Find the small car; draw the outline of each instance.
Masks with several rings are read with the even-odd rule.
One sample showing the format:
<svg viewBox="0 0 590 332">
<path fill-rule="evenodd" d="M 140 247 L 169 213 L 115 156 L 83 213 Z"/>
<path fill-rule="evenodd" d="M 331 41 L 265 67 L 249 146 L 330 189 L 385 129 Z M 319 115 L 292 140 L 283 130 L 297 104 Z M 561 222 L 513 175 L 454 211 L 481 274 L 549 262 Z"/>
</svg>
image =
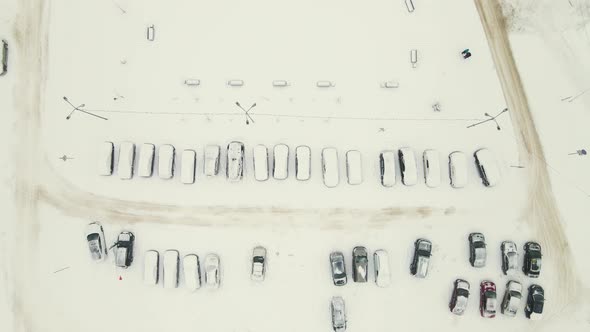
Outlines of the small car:
<svg viewBox="0 0 590 332">
<path fill-rule="evenodd" d="M 0 51 L 0 76 L 2 76 L 6 74 L 8 70 L 8 52 L 9 48 L 8 47 L 8 42 L 5 40 L 1 40 L 2 48 Z"/>
<path fill-rule="evenodd" d="M 133 233 L 126 231 L 124 231 L 119 234 L 116 244 L 115 255 L 115 262 L 116 266 L 123 268 L 127 268 L 132 264 L 133 260 L 133 249 L 135 237 Z"/>
<path fill-rule="evenodd" d="M 333 148 L 324 148 L 322 151 L 322 169 L 324 185 L 329 188 L 336 187 L 339 183 L 339 169 L 338 154 L 337 149 Z"/>
<path fill-rule="evenodd" d="M 501 245 L 502 265 L 502 270 L 505 275 L 512 275 L 516 272 L 518 265 L 518 257 L 517 246 L 514 242 L 510 241 L 503 241 Z"/>
<path fill-rule="evenodd" d="M 150 143 L 143 143 L 140 148 L 138 164 L 138 175 L 141 177 L 151 177 L 153 173 L 153 167 L 155 150 L 155 146 Z"/>
<path fill-rule="evenodd" d="M 226 176 L 229 181 L 235 182 L 239 181 L 243 178 L 244 168 L 244 144 L 240 142 L 234 141 L 228 144 L 227 149 L 227 161 Z"/>
<path fill-rule="evenodd" d="M 153 286 L 157 284 L 159 280 L 159 252 L 155 250 L 147 250 L 144 256 L 144 284 L 146 285 Z"/>
<path fill-rule="evenodd" d="M 396 184 L 395 152 L 393 151 L 382 151 L 379 157 L 380 167 L 380 174 L 381 184 L 385 187 L 392 187 Z"/>
<path fill-rule="evenodd" d="M 416 239 L 414 246 L 414 253 L 413 260 L 410 266 L 410 270 L 411 274 L 419 278 L 425 278 L 427 275 L 432 248 L 432 244 L 429 240 L 423 239 Z"/>
<path fill-rule="evenodd" d="M 449 156 L 449 165 L 450 183 L 453 188 L 462 188 L 466 186 L 468 181 L 467 171 L 466 164 L 466 158 L 464 153 L 460 151 L 454 151 Z"/>
<path fill-rule="evenodd" d="M 332 325 L 335 332 L 342 332 L 346 331 L 346 318 L 345 303 L 342 297 L 333 297 L 331 301 L 331 307 Z"/>
<path fill-rule="evenodd" d="M 114 163 L 114 157 L 113 159 L 114 151 L 114 145 L 111 141 L 106 141 L 102 143 L 98 152 L 99 153 L 98 174 L 104 176 L 108 176 L 112 175 Z"/>
<path fill-rule="evenodd" d="M 429 149 L 424 151 L 423 156 L 424 176 L 426 185 L 431 188 L 434 188 L 439 186 L 441 182 L 441 172 L 440 168 L 439 155 L 436 150 Z"/>
<path fill-rule="evenodd" d="M 255 281 L 263 281 L 265 277 L 266 263 L 266 250 L 263 246 L 258 246 L 253 249 L 251 279 Z"/>
<path fill-rule="evenodd" d="M 449 305 L 450 311 L 454 314 L 459 315 L 463 315 L 466 309 L 468 302 L 470 288 L 470 284 L 466 280 L 460 279 L 455 279 L 453 291 Z"/>
<path fill-rule="evenodd" d="M 347 277 L 344 256 L 341 252 L 334 252 L 330 254 L 330 260 L 332 273 L 332 277 L 334 285 L 339 286 L 345 285 L 347 282 Z"/>
<path fill-rule="evenodd" d="M 183 271 L 184 281 L 186 288 L 190 291 L 195 291 L 201 287 L 201 282 L 200 263 L 198 255 L 194 254 L 189 254 L 184 256 L 183 261 Z"/>
<path fill-rule="evenodd" d="M 164 252 L 163 263 L 163 284 L 164 288 L 170 289 L 178 287 L 179 275 L 179 253 L 177 250 L 169 249 Z"/>
<path fill-rule="evenodd" d="M 131 142 L 124 142 L 120 144 L 119 151 L 119 155 L 117 167 L 117 172 L 120 179 L 128 180 L 132 178 L 133 174 L 135 155 L 135 144 Z"/>
<path fill-rule="evenodd" d="M 253 150 L 254 164 L 253 162 L 254 170 L 254 176 L 257 181 L 264 181 L 268 180 L 269 176 L 269 167 L 268 150 L 265 145 L 256 145 Z"/>
<path fill-rule="evenodd" d="M 483 234 L 475 232 L 477 233 L 472 233 L 468 235 L 470 254 L 469 261 L 472 266 L 478 268 L 484 267 L 486 262 L 487 253 L 486 248 L 485 238 Z"/>
<path fill-rule="evenodd" d="M 476 151 L 474 154 L 476 165 L 483 184 L 487 187 L 491 187 L 497 185 L 500 180 L 500 172 L 495 158 L 493 154 L 490 150 L 484 148 Z"/>
<path fill-rule="evenodd" d="M 518 309 L 520 306 L 522 295 L 522 286 L 519 282 L 515 281 L 509 281 L 506 286 L 506 289 L 501 306 L 501 310 L 502 314 L 510 317 L 514 317 L 517 313 Z"/>
<path fill-rule="evenodd" d="M 351 150 L 346 152 L 346 167 L 348 182 L 348 184 L 353 185 L 358 185 L 363 182 L 362 169 L 362 156 L 360 152 L 356 150 Z"/>
<path fill-rule="evenodd" d="M 160 146 L 158 152 L 158 167 L 159 177 L 162 179 L 170 179 L 174 176 L 175 160 L 175 147 L 169 144 L 165 144 Z"/>
<path fill-rule="evenodd" d="M 352 255 L 353 269 L 353 281 L 359 283 L 364 283 L 368 281 L 368 254 L 366 248 L 361 246 L 358 246 L 353 249 Z"/>
<path fill-rule="evenodd" d="M 398 155 L 401 175 L 402 183 L 407 186 L 411 186 L 417 184 L 417 168 L 416 161 L 414 153 L 412 149 L 407 147 L 398 149 Z"/>
<path fill-rule="evenodd" d="M 534 284 L 528 287 L 528 292 L 527 303 L 525 309 L 525 313 L 526 317 L 532 320 L 539 320 L 542 318 L 544 303 L 544 290 L 541 286 Z"/>
<path fill-rule="evenodd" d="M 373 256 L 374 260 L 374 268 L 375 282 L 378 287 L 388 287 L 391 282 L 391 276 L 389 264 L 389 259 L 387 251 L 379 249 L 375 251 Z"/>
<path fill-rule="evenodd" d="M 106 259 L 107 253 L 107 249 L 105 241 L 104 232 L 102 227 L 100 223 L 96 222 L 93 222 L 87 225 L 86 232 L 86 238 L 91 256 L 94 261 L 102 261 Z"/>
<path fill-rule="evenodd" d="M 181 155 L 181 182 L 184 184 L 192 184 L 195 182 L 196 162 L 196 151 L 189 149 L 185 149 Z"/>
<path fill-rule="evenodd" d="M 220 146 L 216 145 L 206 145 L 204 153 L 204 174 L 209 177 L 215 176 L 219 173 L 220 150 Z"/>
<path fill-rule="evenodd" d="M 542 260 L 542 256 L 541 247 L 538 243 L 534 242 L 527 242 L 524 247 L 525 252 L 524 257 L 523 270 L 524 274 L 532 278 L 537 278 L 540 274 Z"/>
<path fill-rule="evenodd" d="M 311 151 L 310 147 L 306 146 L 298 146 L 295 151 L 295 165 L 296 179 L 300 181 L 305 181 L 310 179 L 311 175 Z"/>
<path fill-rule="evenodd" d="M 487 318 L 494 318 L 496 314 L 497 306 L 496 290 L 496 286 L 493 282 L 489 281 L 482 281 L 480 285 L 480 313 L 482 317 Z"/>
<path fill-rule="evenodd" d="M 208 254 L 205 258 L 205 268 L 204 266 L 205 274 L 205 282 L 208 287 L 214 288 L 218 288 L 220 285 L 220 260 L 218 255 L 214 254 Z"/>
<path fill-rule="evenodd" d="M 289 153 L 289 147 L 284 144 L 278 144 L 274 146 L 273 153 L 273 175 L 274 179 L 281 180 L 287 179 L 288 175 Z"/>
</svg>

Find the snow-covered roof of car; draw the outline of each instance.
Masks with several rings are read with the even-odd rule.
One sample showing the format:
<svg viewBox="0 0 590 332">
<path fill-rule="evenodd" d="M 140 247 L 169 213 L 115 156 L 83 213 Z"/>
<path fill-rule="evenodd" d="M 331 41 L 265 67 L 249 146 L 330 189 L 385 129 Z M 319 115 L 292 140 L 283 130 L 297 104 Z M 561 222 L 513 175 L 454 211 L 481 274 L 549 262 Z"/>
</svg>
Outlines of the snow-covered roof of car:
<svg viewBox="0 0 590 332">
<path fill-rule="evenodd" d="M 475 155 L 479 163 L 480 167 L 482 167 L 485 173 L 486 179 L 489 186 L 493 186 L 497 184 L 500 180 L 501 175 L 494 155 L 491 151 L 485 148 L 483 148 L 475 152 Z"/>
</svg>

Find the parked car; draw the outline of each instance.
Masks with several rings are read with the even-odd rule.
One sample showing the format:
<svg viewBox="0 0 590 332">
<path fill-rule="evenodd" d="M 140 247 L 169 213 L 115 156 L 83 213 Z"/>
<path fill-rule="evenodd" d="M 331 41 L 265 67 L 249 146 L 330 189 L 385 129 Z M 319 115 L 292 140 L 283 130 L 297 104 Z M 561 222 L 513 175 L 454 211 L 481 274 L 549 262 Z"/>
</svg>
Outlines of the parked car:
<svg viewBox="0 0 590 332">
<path fill-rule="evenodd" d="M 205 281 L 207 286 L 213 288 L 218 288 L 220 285 L 220 261 L 219 257 L 215 254 L 208 254 L 205 259 Z"/>
<path fill-rule="evenodd" d="M 389 287 L 391 280 L 391 276 L 389 264 L 389 259 L 387 251 L 379 249 L 375 251 L 373 256 L 374 260 L 374 269 L 375 281 L 378 287 Z"/>
<path fill-rule="evenodd" d="M 204 174 L 209 177 L 218 175 L 219 170 L 220 150 L 220 146 L 216 145 L 208 145 L 205 147 L 204 158 Z"/>
<path fill-rule="evenodd" d="M 198 255 L 194 254 L 189 254 L 184 256 L 183 261 L 183 271 L 184 281 L 186 288 L 190 291 L 195 291 L 201 287 L 201 283 L 200 262 Z"/>
<path fill-rule="evenodd" d="M 346 167 L 348 182 L 348 184 L 353 185 L 358 185 L 363 182 L 362 169 L 362 156 L 360 152 L 356 150 L 349 150 L 346 154 Z"/>
<path fill-rule="evenodd" d="M 339 169 L 338 154 L 337 149 L 333 148 L 324 148 L 322 151 L 322 169 L 324 185 L 329 188 L 336 187 L 339 183 Z"/>
<path fill-rule="evenodd" d="M 332 325 L 335 332 L 342 332 L 346 331 L 346 320 L 345 303 L 342 297 L 333 297 L 331 301 L 331 307 Z"/>
<path fill-rule="evenodd" d="M 117 172 L 119 175 L 120 179 L 128 180 L 132 178 L 133 174 L 135 155 L 135 144 L 131 142 L 124 142 L 120 144 L 119 151 L 119 155 L 117 167 Z"/>
<path fill-rule="evenodd" d="M 379 162 L 380 160 L 380 172 L 381 184 L 385 187 L 391 187 L 395 185 L 396 181 L 395 153 L 394 151 L 383 151 L 380 155 Z"/>
<path fill-rule="evenodd" d="M 244 144 L 240 142 L 234 141 L 228 144 L 227 149 L 227 163 L 226 176 L 228 180 L 233 181 L 239 181 L 243 178 L 244 166 Z"/>
<path fill-rule="evenodd" d="M 196 162 L 196 151 L 189 149 L 185 149 L 181 155 L 181 182 L 184 184 L 192 184 L 195 182 Z"/>
<path fill-rule="evenodd" d="M 454 287 L 449 306 L 450 310 L 453 314 L 459 315 L 463 315 L 467 307 L 470 290 L 470 284 L 466 280 L 460 279 L 456 279 L 454 283 Z"/>
<path fill-rule="evenodd" d="M 399 160 L 402 183 L 407 186 L 411 186 L 417 184 L 417 170 L 416 161 L 414 153 L 412 149 L 407 147 L 398 149 L 398 156 Z"/>
<path fill-rule="evenodd" d="M 114 157 L 113 159 L 114 151 L 114 145 L 111 141 L 106 141 L 101 144 L 99 151 L 98 174 L 104 176 L 108 176 L 112 175 L 114 163 Z"/>
<path fill-rule="evenodd" d="M 0 76 L 2 76 L 6 74 L 8 70 L 8 52 L 9 48 L 8 47 L 8 42 L 5 40 L 1 40 L 2 48 L 0 51 Z"/>
<path fill-rule="evenodd" d="M 470 254 L 469 262 L 473 267 L 480 268 L 485 266 L 487 254 L 486 249 L 485 236 L 481 233 L 476 233 L 471 233 L 468 238 L 469 242 Z"/>
<path fill-rule="evenodd" d="M 306 146 L 297 146 L 295 154 L 295 165 L 296 179 L 300 181 L 305 181 L 310 179 L 311 175 L 311 151 L 310 147 Z"/>
<path fill-rule="evenodd" d="M 501 312 L 505 315 L 510 317 L 514 317 L 517 313 L 518 309 L 520 306 L 522 295 L 522 286 L 519 282 L 515 281 L 509 281 L 506 286 L 506 289 L 501 306 Z"/>
<path fill-rule="evenodd" d="M 438 151 L 430 149 L 424 151 L 423 156 L 424 176 L 426 185 L 431 188 L 434 188 L 439 186 L 441 182 L 441 174 L 439 156 Z"/>
<path fill-rule="evenodd" d="M 474 154 L 476 165 L 483 184 L 490 187 L 494 186 L 498 184 L 500 180 L 500 172 L 495 158 L 493 154 L 490 150 L 484 148 L 476 151 Z"/>
<path fill-rule="evenodd" d="M 169 144 L 165 144 L 160 146 L 158 152 L 158 167 L 159 177 L 162 179 L 170 179 L 174 176 L 175 160 L 175 147 Z"/>
<path fill-rule="evenodd" d="M 523 270 L 524 274 L 532 278 L 537 278 L 540 274 L 542 260 L 542 256 L 541 247 L 538 243 L 534 242 L 527 242 L 524 247 L 525 252 L 524 257 Z"/>
<path fill-rule="evenodd" d="M 544 290 L 541 286 L 534 284 L 528 287 L 528 292 L 527 303 L 525 309 L 525 313 L 526 317 L 532 320 L 539 320 L 542 318 L 544 303 Z"/>
<path fill-rule="evenodd" d="M 86 238 L 91 256 L 94 261 L 103 261 L 107 256 L 107 249 L 105 241 L 104 232 L 102 227 L 100 223 L 96 222 L 93 222 L 87 225 L 86 232 Z"/>
<path fill-rule="evenodd" d="M 145 252 L 144 261 L 144 284 L 148 285 L 153 286 L 157 284 L 159 280 L 159 255 L 158 251 L 154 250 L 149 250 Z"/>
<path fill-rule="evenodd" d="M 163 273 L 163 280 L 164 288 L 170 289 L 178 287 L 179 275 L 179 251 L 171 249 L 164 252 Z"/>
<path fill-rule="evenodd" d="M 517 247 L 515 243 L 511 241 L 503 241 L 501 245 L 502 263 L 502 270 L 505 275 L 512 275 L 516 272 L 518 265 L 518 256 Z"/>
<path fill-rule="evenodd" d="M 288 175 L 289 155 L 289 147 L 284 144 L 278 144 L 274 146 L 273 153 L 273 177 L 278 180 L 282 180 L 287 179 Z"/>
<path fill-rule="evenodd" d="M 358 246 L 353 249 L 352 255 L 353 269 L 353 282 L 363 283 L 368 281 L 368 254 L 366 248 L 361 246 Z"/>
<path fill-rule="evenodd" d="M 254 147 L 253 150 L 254 163 L 253 164 L 254 172 L 254 176 L 257 181 L 264 181 L 268 180 L 269 176 L 269 165 L 268 150 L 266 146 L 259 144 Z"/>
<path fill-rule="evenodd" d="M 344 255 L 340 252 L 334 252 L 330 254 L 330 260 L 332 273 L 332 277 L 334 285 L 339 286 L 345 285 L 347 282 L 347 277 L 345 264 Z"/>
<path fill-rule="evenodd" d="M 419 278 L 425 278 L 427 275 L 429 263 L 431 255 L 432 248 L 432 244 L 429 240 L 423 239 L 417 239 L 415 242 L 414 254 L 410 269 L 411 274 Z"/>
<path fill-rule="evenodd" d="M 133 233 L 126 231 L 119 234 L 116 244 L 115 257 L 115 262 L 116 266 L 124 268 L 128 267 L 132 264 L 133 260 L 133 249 L 135 237 Z"/>
<path fill-rule="evenodd" d="M 257 281 L 263 281 L 265 277 L 266 263 L 266 250 L 263 246 L 258 246 L 253 249 L 252 264 L 252 269 L 251 276 L 252 280 Z"/>
<path fill-rule="evenodd" d="M 140 148 L 138 164 L 138 175 L 141 177 L 151 177 L 153 173 L 153 166 L 155 150 L 155 146 L 150 143 L 143 143 Z"/>
<path fill-rule="evenodd" d="M 450 183 L 453 188 L 464 188 L 467 184 L 468 178 L 466 164 L 466 158 L 464 153 L 460 151 L 454 151 L 449 156 L 449 165 Z"/>
<path fill-rule="evenodd" d="M 496 286 L 493 282 L 489 281 L 482 281 L 480 285 L 480 313 L 482 317 L 487 318 L 494 318 L 496 314 L 497 306 L 496 290 Z"/>
</svg>

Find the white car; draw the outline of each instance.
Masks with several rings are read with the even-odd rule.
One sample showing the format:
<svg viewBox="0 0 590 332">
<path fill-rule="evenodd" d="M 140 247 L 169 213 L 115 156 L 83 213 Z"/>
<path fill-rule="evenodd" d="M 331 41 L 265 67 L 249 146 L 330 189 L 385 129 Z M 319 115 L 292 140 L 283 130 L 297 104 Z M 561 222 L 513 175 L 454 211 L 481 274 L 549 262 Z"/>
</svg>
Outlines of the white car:
<svg viewBox="0 0 590 332">
<path fill-rule="evenodd" d="M 482 182 L 486 186 L 491 187 L 497 185 L 500 181 L 501 175 L 495 158 L 493 154 L 490 150 L 483 148 L 484 149 L 477 150 L 474 154 L 475 159 L 476 163 Z"/>
<path fill-rule="evenodd" d="M 434 188 L 439 186 L 441 182 L 441 171 L 438 151 L 429 149 L 424 151 L 423 156 L 424 176 L 426 185 L 431 188 Z"/>
<path fill-rule="evenodd" d="M 112 175 L 113 169 L 114 157 L 113 159 L 114 151 L 114 143 L 107 141 L 102 143 L 98 152 L 99 155 L 98 170 L 99 175 L 108 176 Z"/>
<path fill-rule="evenodd" d="M 208 145 L 205 147 L 204 160 L 204 174 L 209 177 L 216 176 L 219 171 L 220 151 L 220 147 L 217 145 Z"/>
<path fill-rule="evenodd" d="M 502 263 L 502 270 L 505 275 L 514 275 L 518 268 L 518 255 L 517 246 L 514 242 L 510 241 L 503 241 L 501 245 Z"/>
<path fill-rule="evenodd" d="M 389 259 L 387 251 L 383 250 L 376 250 L 373 255 L 374 261 L 374 269 L 375 281 L 378 287 L 384 288 L 389 286 L 391 281 L 391 276 L 389 264 Z"/>
<path fill-rule="evenodd" d="M 295 165 L 296 179 L 300 181 L 305 181 L 310 179 L 311 175 L 311 151 L 310 147 L 306 146 L 297 146 L 295 154 Z"/>
<path fill-rule="evenodd" d="M 345 305 L 344 301 L 342 297 L 333 297 L 331 301 L 331 307 L 332 325 L 335 332 L 342 332 L 346 331 L 346 316 Z"/>
<path fill-rule="evenodd" d="M 135 156 L 135 144 L 130 142 L 122 142 L 119 148 L 119 157 L 118 162 L 117 169 L 120 179 L 124 179 L 127 180 L 133 178 L 133 172 Z"/>
<path fill-rule="evenodd" d="M 339 183 L 339 176 L 338 153 L 335 148 L 324 148 L 322 151 L 322 170 L 324 183 L 326 187 L 331 188 L 336 187 Z"/>
<path fill-rule="evenodd" d="M 219 257 L 215 254 L 208 254 L 205 258 L 204 266 L 205 276 L 205 282 L 208 287 L 213 288 L 218 288 L 220 285 L 220 261 Z"/>
<path fill-rule="evenodd" d="M 201 281 L 200 266 L 199 257 L 194 254 L 189 254 L 183 257 L 183 271 L 184 281 L 186 288 L 190 291 L 195 291 L 201 287 Z"/>
<path fill-rule="evenodd" d="M 266 263 L 266 248 L 258 246 L 253 249 L 251 279 L 255 281 L 263 281 L 265 277 Z"/>
<path fill-rule="evenodd" d="M 175 150 L 174 146 L 167 144 L 160 146 L 158 153 L 158 167 L 159 177 L 162 179 L 170 179 L 174 176 L 175 154 Z"/>
<path fill-rule="evenodd" d="M 459 151 L 454 151 L 449 156 L 449 163 L 450 183 L 453 188 L 462 188 L 466 186 L 468 179 L 466 163 L 466 158 L 464 153 Z"/>
<path fill-rule="evenodd" d="M 196 162 L 196 151 L 189 149 L 185 149 L 181 156 L 181 182 L 184 184 L 192 184 L 195 182 Z"/>
<path fill-rule="evenodd" d="M 274 146 L 273 153 L 273 177 L 278 180 L 282 180 L 287 179 L 288 175 L 289 146 L 282 144 L 278 144 Z"/>
<path fill-rule="evenodd" d="M 155 150 L 155 145 L 148 143 L 143 143 L 140 149 L 138 164 L 138 175 L 141 177 L 151 177 L 153 173 L 153 165 Z"/>
<path fill-rule="evenodd" d="M 393 187 L 396 182 L 396 176 L 395 155 L 395 151 L 382 151 L 379 156 L 380 168 L 380 172 L 381 184 L 385 187 Z"/>
<path fill-rule="evenodd" d="M 178 287 L 179 267 L 179 252 L 176 250 L 167 250 L 164 252 L 163 273 L 163 282 L 164 288 L 170 289 Z"/>
<path fill-rule="evenodd" d="M 356 150 L 351 150 L 346 153 L 346 166 L 348 181 L 349 185 L 358 185 L 363 182 L 362 173 L 362 157 L 360 152 Z"/>
<path fill-rule="evenodd" d="M 253 150 L 254 162 L 254 176 L 257 181 L 264 181 L 268 180 L 269 176 L 269 167 L 268 150 L 266 146 L 262 145 L 256 145 Z"/>
<path fill-rule="evenodd" d="M 413 150 L 410 148 L 407 147 L 399 149 L 398 153 L 402 182 L 405 186 L 414 186 L 417 182 L 417 170 L 416 159 Z"/>
<path fill-rule="evenodd" d="M 506 290 L 501 306 L 501 312 L 505 315 L 511 317 L 515 317 L 521 304 L 522 294 L 522 286 L 519 282 L 515 281 L 509 281 L 506 286 Z"/>
<path fill-rule="evenodd" d="M 228 144 L 227 149 L 227 161 L 226 176 L 228 180 L 234 182 L 239 181 L 243 178 L 244 168 L 244 144 L 240 142 L 234 141 Z"/>
<path fill-rule="evenodd" d="M 145 252 L 144 261 L 144 284 L 151 286 L 157 285 L 159 278 L 159 255 L 158 251 L 154 250 L 149 250 Z"/>
<path fill-rule="evenodd" d="M 102 261 L 106 259 L 107 253 L 107 248 L 105 240 L 103 228 L 99 222 L 93 222 L 87 225 L 86 232 L 86 238 L 91 256 L 94 261 Z"/>
</svg>

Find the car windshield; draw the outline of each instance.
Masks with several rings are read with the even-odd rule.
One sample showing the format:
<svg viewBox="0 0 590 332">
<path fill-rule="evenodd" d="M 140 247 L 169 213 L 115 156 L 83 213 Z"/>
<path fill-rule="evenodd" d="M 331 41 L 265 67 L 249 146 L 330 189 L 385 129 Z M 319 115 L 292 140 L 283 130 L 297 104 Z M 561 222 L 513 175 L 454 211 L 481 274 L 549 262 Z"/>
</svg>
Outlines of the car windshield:
<svg viewBox="0 0 590 332">
<path fill-rule="evenodd" d="M 97 233 L 91 233 L 93 234 L 88 234 L 87 237 L 87 241 L 89 241 L 98 240 L 99 236 Z"/>
<path fill-rule="evenodd" d="M 490 291 L 486 291 L 485 293 L 485 297 L 489 299 L 492 298 L 490 299 L 495 299 L 496 297 L 496 292 Z"/>
<path fill-rule="evenodd" d="M 485 243 L 483 242 L 475 242 L 474 244 L 474 248 L 478 249 L 483 248 L 485 248 Z"/>
<path fill-rule="evenodd" d="M 458 289 L 457 292 L 457 296 L 460 297 L 467 297 L 469 296 L 469 292 L 467 290 L 463 289 Z"/>
<path fill-rule="evenodd" d="M 253 262 L 258 263 L 264 263 L 264 258 L 260 256 L 255 256 L 253 260 Z"/>
<path fill-rule="evenodd" d="M 420 249 L 419 251 L 418 249 L 418 255 L 420 256 L 424 256 L 429 257 L 430 255 L 430 251 L 426 250 L 424 250 Z"/>
</svg>

